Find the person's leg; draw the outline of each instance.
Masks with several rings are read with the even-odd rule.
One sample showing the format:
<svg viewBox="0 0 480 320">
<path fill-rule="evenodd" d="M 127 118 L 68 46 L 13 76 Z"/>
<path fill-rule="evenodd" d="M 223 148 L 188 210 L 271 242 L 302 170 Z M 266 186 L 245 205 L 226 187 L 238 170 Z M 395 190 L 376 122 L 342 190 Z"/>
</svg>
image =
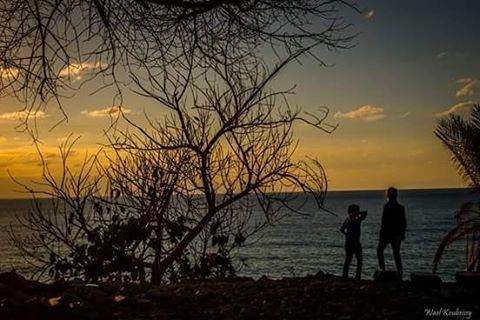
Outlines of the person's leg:
<svg viewBox="0 0 480 320">
<path fill-rule="evenodd" d="M 385 271 L 384 252 L 385 249 L 388 243 L 385 239 L 380 238 L 379 243 L 377 249 L 377 254 L 379 266 L 382 271 Z"/>
<path fill-rule="evenodd" d="M 403 275 L 403 270 L 400 252 L 401 240 L 399 239 L 395 239 L 397 240 L 392 241 L 392 246 L 395 263 L 397 271 L 400 277 L 401 279 Z"/>
<path fill-rule="evenodd" d="M 353 251 L 351 247 L 347 245 L 346 247 L 345 245 L 346 253 L 345 260 L 343 270 L 343 278 L 348 278 L 348 274 L 349 266 L 350 266 L 353 254 Z"/>
<path fill-rule="evenodd" d="M 359 243 L 356 249 L 355 253 L 357 261 L 357 265 L 356 274 L 355 278 L 359 280 L 361 279 L 362 268 L 363 262 L 363 257 L 361 244 Z"/>
</svg>

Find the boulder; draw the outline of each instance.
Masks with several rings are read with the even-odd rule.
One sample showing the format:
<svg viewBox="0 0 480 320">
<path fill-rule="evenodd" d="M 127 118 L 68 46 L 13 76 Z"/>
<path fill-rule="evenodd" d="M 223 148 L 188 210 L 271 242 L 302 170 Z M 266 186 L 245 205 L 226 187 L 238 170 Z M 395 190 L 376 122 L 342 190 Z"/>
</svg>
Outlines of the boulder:
<svg viewBox="0 0 480 320">
<path fill-rule="evenodd" d="M 468 272 L 457 272 L 456 275 L 456 281 L 459 286 L 464 287 L 470 289 L 474 289 L 480 291 L 480 273 Z"/>
<path fill-rule="evenodd" d="M 269 279 L 266 275 L 262 275 L 257 281 L 257 282 L 262 283 L 267 283 L 271 281 L 271 279 Z"/>
<path fill-rule="evenodd" d="M 26 284 L 27 280 L 22 276 L 18 274 L 15 270 L 11 270 L 13 271 L 1 273 L 0 276 L 0 283 L 1 283 L 7 286 L 15 286 L 22 285 Z"/>
<path fill-rule="evenodd" d="M 432 273 L 422 272 L 414 272 L 412 273 L 411 274 L 411 282 L 415 287 L 422 288 L 438 289 L 442 286 L 442 281 L 438 275 Z"/>
<path fill-rule="evenodd" d="M 401 281 L 401 279 L 399 275 L 396 271 L 375 271 L 374 276 L 375 281 L 382 282 L 396 282 Z"/>
</svg>

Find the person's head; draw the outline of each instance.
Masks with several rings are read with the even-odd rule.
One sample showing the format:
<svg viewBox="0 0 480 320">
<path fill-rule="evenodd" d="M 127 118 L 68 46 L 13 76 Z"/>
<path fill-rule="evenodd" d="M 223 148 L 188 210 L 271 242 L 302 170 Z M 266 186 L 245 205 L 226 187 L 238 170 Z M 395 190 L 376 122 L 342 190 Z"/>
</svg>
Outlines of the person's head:
<svg viewBox="0 0 480 320">
<path fill-rule="evenodd" d="M 398 197 L 398 190 L 396 188 L 392 187 L 391 187 L 387 189 L 387 194 L 386 194 L 389 201 L 396 201 Z"/>
<path fill-rule="evenodd" d="M 349 216 L 353 216 L 359 213 L 360 209 L 360 207 L 359 206 L 355 204 L 350 204 L 348 208 L 348 212 Z"/>
</svg>

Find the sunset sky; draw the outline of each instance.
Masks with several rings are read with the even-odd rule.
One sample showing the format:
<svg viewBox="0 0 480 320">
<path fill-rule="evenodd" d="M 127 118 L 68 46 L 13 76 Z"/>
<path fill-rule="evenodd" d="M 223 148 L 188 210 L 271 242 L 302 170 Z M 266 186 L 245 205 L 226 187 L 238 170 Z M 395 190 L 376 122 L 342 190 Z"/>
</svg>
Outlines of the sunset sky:
<svg viewBox="0 0 480 320">
<path fill-rule="evenodd" d="M 306 111 L 313 111 L 319 106 L 327 106 L 331 109 L 330 123 L 338 123 L 339 127 L 333 134 L 328 135 L 306 126 L 297 126 L 296 131 L 300 141 L 298 156 L 308 155 L 319 158 L 327 170 L 331 190 L 378 189 L 393 185 L 403 188 L 427 188 L 460 187 L 465 185 L 456 172 L 447 152 L 433 134 L 437 119 L 453 112 L 467 113 L 480 96 L 480 18 L 480 0 L 403 0 L 374 0 L 361 2 L 366 14 L 352 17 L 355 32 L 359 32 L 355 47 L 347 51 L 331 52 L 320 51 L 319 55 L 330 67 L 322 67 L 312 59 L 304 59 L 303 64 L 291 64 L 274 83 L 277 88 L 296 86 L 296 95 L 290 98 L 290 104 L 302 106 Z M 53 105 L 37 115 L 43 150 L 55 161 L 55 147 L 70 133 L 83 136 L 77 146 L 79 155 L 87 150 L 94 151 L 102 141 L 102 131 L 109 122 L 108 110 L 113 98 L 105 93 L 89 95 L 96 87 L 90 83 L 73 98 L 63 101 L 70 120 L 51 130 L 52 126 L 63 117 Z M 40 172 L 37 156 L 29 136 L 16 130 L 19 109 L 23 106 L 13 99 L 0 99 L 0 198 L 21 197 L 7 172 L 24 181 L 34 179 Z M 153 102 L 127 94 L 124 104 L 133 119 L 140 118 L 143 111 L 162 116 Z"/>
</svg>

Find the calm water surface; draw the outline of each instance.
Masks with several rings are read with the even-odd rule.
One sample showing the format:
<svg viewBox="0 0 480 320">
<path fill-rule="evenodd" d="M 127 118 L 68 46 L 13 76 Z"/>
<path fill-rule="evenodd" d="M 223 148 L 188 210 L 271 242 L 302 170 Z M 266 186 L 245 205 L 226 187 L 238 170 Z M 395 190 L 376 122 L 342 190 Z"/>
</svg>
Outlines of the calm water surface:
<svg viewBox="0 0 480 320">
<path fill-rule="evenodd" d="M 313 202 L 308 202 L 304 210 L 309 214 L 305 216 L 293 215 L 286 218 L 280 223 L 266 230 L 261 238 L 255 239 L 235 253 L 234 258 L 239 268 L 238 275 L 258 277 L 265 275 L 275 278 L 285 276 L 314 274 L 321 270 L 340 275 L 344 257 L 344 239 L 339 228 L 345 216 L 347 206 L 352 203 L 359 204 L 363 210 L 368 210 L 369 215 L 362 225 L 362 242 L 364 253 L 364 263 L 363 278 L 371 278 L 373 273 L 377 269 L 376 248 L 384 196 L 384 191 L 355 191 L 353 192 L 329 192 L 326 204 L 327 208 L 339 214 L 340 217 L 316 210 Z M 402 253 L 405 274 L 415 271 L 430 271 L 434 254 L 438 245 L 443 237 L 455 224 L 453 217 L 460 205 L 467 201 L 479 202 L 480 197 L 467 189 L 450 189 L 446 190 L 400 190 L 400 202 L 405 205 L 407 216 L 407 234 L 402 246 Z M 26 232 L 18 224 L 16 216 L 24 214 L 29 208 L 29 200 L 0 200 L 0 272 L 14 268 L 24 273 L 30 272 L 29 266 L 25 263 L 17 249 L 10 243 L 8 232 L 11 226 L 16 233 Z M 456 271 L 464 269 L 465 242 L 461 241 L 449 247 L 441 262 L 439 273 L 444 280 L 452 280 Z M 394 267 L 390 246 L 385 251 L 387 267 Z M 354 273 L 354 265 L 350 272 Z"/>
</svg>

